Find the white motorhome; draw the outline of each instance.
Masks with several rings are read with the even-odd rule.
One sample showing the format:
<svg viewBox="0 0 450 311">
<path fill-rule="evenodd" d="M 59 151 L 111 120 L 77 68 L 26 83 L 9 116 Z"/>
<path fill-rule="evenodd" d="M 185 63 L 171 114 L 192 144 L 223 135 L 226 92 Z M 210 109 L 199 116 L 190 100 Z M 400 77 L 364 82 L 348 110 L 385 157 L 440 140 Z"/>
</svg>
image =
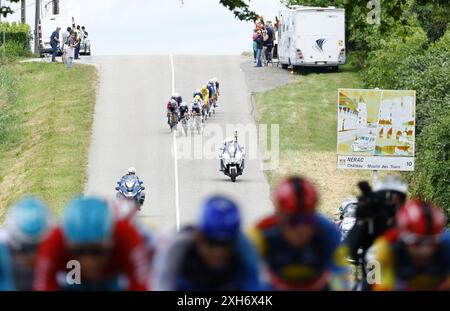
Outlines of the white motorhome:
<svg viewBox="0 0 450 311">
<path fill-rule="evenodd" d="M 332 7 L 317 7 L 293 6 L 288 9 L 280 11 L 280 26 L 278 38 L 278 51 L 280 63 L 284 69 L 291 65 L 295 68 L 300 66 L 323 67 L 332 67 L 337 69 L 339 65 L 345 64 L 346 60 L 345 31 L 345 10 Z"/>
<path fill-rule="evenodd" d="M 46 53 L 51 53 L 52 49 L 50 43 L 50 38 L 53 32 L 55 31 L 57 27 L 61 27 L 60 36 L 60 42 L 62 39 L 62 32 L 66 31 L 67 27 L 71 27 L 76 23 L 73 17 L 64 16 L 60 15 L 53 15 L 46 18 L 41 19 L 40 21 L 39 38 L 41 54 Z"/>
</svg>

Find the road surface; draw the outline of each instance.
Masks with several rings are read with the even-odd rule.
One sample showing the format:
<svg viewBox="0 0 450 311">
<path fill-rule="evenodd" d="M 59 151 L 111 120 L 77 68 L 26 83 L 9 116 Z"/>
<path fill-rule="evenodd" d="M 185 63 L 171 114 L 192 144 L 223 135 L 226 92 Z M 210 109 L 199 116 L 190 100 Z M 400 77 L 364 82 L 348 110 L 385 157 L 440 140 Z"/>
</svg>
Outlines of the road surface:
<svg viewBox="0 0 450 311">
<path fill-rule="evenodd" d="M 151 226 L 165 231 L 174 230 L 197 219 L 202 201 L 209 195 L 219 193 L 231 195 L 241 204 L 246 227 L 271 212 L 273 208 L 270 198 L 269 187 L 261 169 L 261 161 L 254 152 L 247 161 L 245 173 L 234 184 L 219 171 L 218 149 L 225 137 L 226 128 L 229 136 L 236 125 L 253 127 L 254 122 L 251 116 L 252 109 L 244 75 L 240 68 L 242 60 L 240 56 L 126 56 L 120 57 L 92 57 L 87 60 L 100 66 L 100 82 L 94 119 L 93 134 L 89 158 L 89 171 L 86 193 L 112 198 L 115 194 L 115 183 L 126 171 L 129 166 L 136 166 L 138 174 L 145 184 L 147 197 L 140 217 Z M 165 115 L 165 106 L 174 89 L 183 96 L 186 101 L 191 101 L 193 92 L 212 77 L 220 78 L 222 95 L 217 115 L 207 121 L 204 136 L 195 135 L 191 138 L 171 136 Z M 244 136 L 246 148 L 252 149 L 257 137 Z"/>
</svg>

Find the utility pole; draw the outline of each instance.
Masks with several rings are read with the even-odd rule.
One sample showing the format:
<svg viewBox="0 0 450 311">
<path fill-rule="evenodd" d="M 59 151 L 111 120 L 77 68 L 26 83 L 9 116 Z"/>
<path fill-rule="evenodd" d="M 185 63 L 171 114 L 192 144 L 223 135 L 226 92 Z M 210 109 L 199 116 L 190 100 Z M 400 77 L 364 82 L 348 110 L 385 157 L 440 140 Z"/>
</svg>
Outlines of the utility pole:
<svg viewBox="0 0 450 311">
<path fill-rule="evenodd" d="M 26 0 L 21 0 L 21 23 L 24 24 L 26 23 Z"/>
<path fill-rule="evenodd" d="M 0 0 L 0 10 L 1 12 L 2 4 L 2 0 Z M 2 14 L 0 14 L 0 21 L 1 23 Z"/>
<path fill-rule="evenodd" d="M 59 13 L 59 0 L 53 0 L 53 6 L 52 4 L 53 10 L 53 15 L 58 15 Z"/>
<path fill-rule="evenodd" d="M 35 35 L 34 42 L 34 50 L 35 54 L 40 55 L 39 32 L 41 30 L 39 29 L 40 25 L 40 19 L 41 11 L 40 13 L 41 5 L 41 0 L 36 0 L 35 3 L 35 28 L 34 37 Z"/>
</svg>

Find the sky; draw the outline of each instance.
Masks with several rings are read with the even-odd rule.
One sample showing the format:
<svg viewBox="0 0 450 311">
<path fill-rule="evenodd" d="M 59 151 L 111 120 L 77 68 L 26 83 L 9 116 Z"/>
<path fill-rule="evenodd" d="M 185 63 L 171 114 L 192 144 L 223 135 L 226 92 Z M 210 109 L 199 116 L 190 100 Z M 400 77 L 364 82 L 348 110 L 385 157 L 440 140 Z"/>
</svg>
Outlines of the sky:
<svg viewBox="0 0 450 311">
<path fill-rule="evenodd" d="M 60 0 L 61 15 L 74 16 L 77 24 L 84 25 L 89 33 L 93 54 L 98 55 L 136 55 L 159 54 L 202 54 L 219 55 L 239 54 L 252 49 L 252 23 L 240 21 L 234 17 L 233 13 L 221 5 L 218 0 L 183 0 L 147 0 Z M 280 0 L 250 0 L 250 7 L 268 20 L 273 20 L 281 7 Z M 34 26 L 34 0 L 27 0 L 27 23 Z M 15 14 L 8 16 L 7 21 L 20 21 L 20 10 Z M 43 8 L 43 17 L 51 15 L 51 4 L 47 9 Z M 13 4 L 12 9 L 18 8 L 20 4 Z M 44 5 L 49 0 L 42 0 Z"/>
</svg>

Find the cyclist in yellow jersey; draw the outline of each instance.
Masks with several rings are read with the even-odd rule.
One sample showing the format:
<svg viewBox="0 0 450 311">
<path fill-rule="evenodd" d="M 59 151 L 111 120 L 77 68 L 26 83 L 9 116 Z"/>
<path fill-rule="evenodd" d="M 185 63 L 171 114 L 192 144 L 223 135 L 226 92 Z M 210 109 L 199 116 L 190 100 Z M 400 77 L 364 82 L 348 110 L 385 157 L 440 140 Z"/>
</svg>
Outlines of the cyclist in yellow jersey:
<svg viewBox="0 0 450 311">
<path fill-rule="evenodd" d="M 201 92 L 203 96 L 203 103 L 204 101 L 203 110 L 203 114 L 206 120 L 209 109 L 209 99 L 210 93 L 206 85 L 203 85 L 201 89 Z"/>
</svg>

